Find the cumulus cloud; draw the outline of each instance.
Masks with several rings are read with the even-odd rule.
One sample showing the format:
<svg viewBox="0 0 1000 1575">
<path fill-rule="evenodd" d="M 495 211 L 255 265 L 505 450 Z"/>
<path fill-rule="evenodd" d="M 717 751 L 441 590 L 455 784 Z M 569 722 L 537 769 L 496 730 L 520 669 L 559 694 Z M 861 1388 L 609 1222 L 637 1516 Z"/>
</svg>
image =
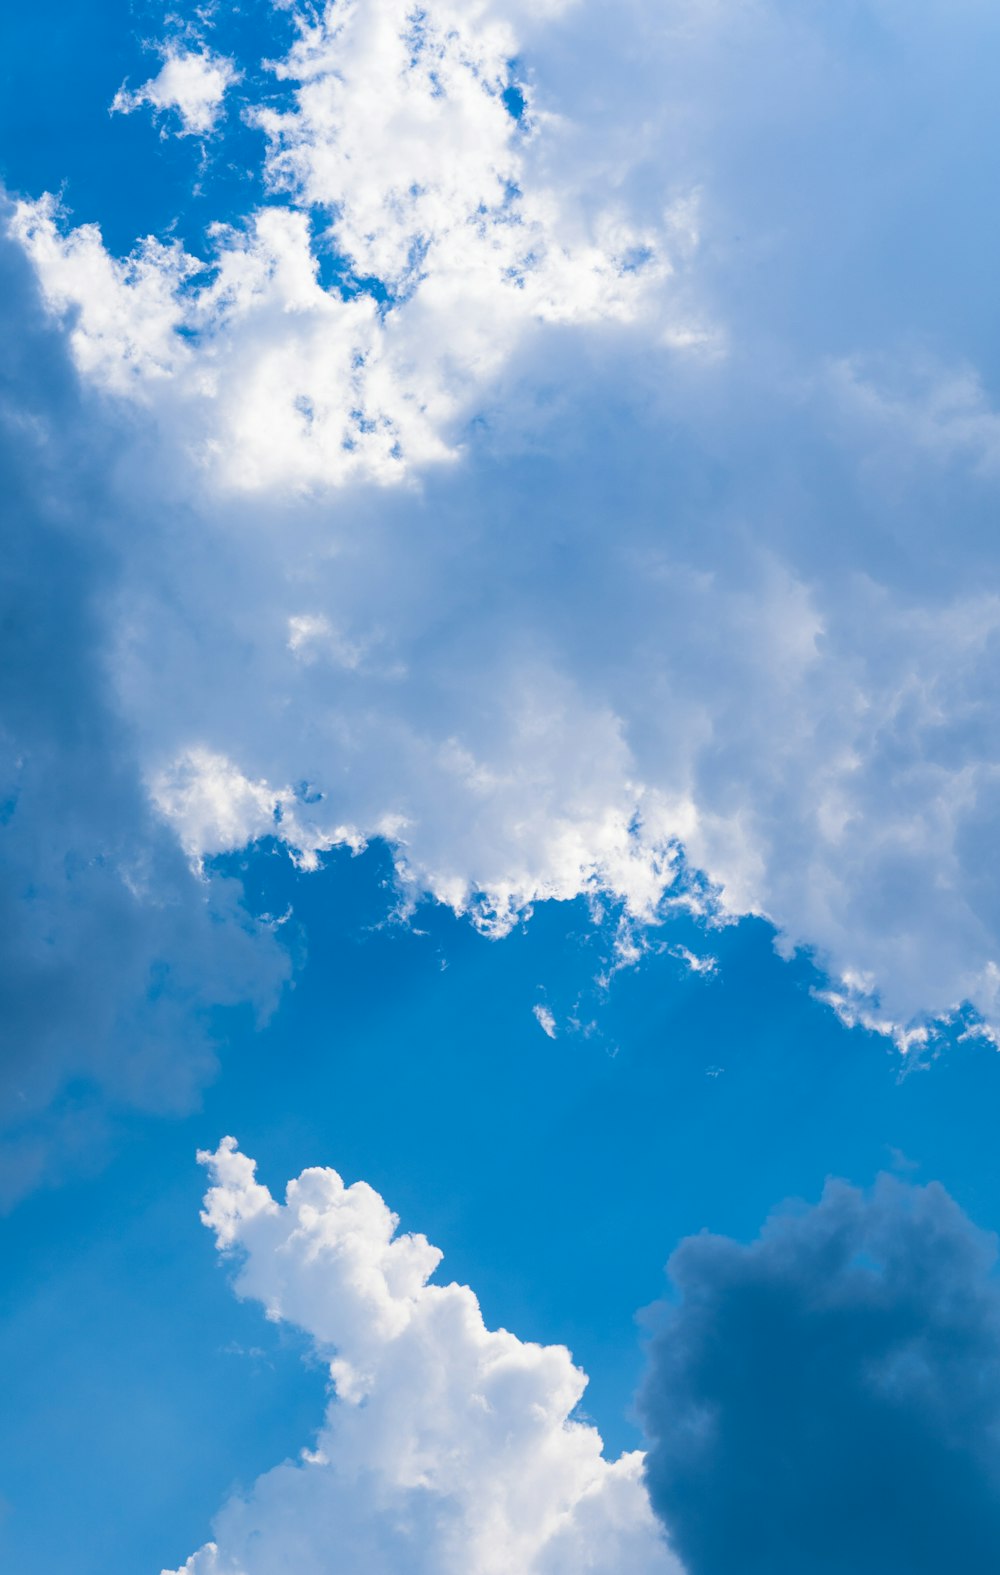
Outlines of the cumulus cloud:
<svg viewBox="0 0 1000 1575">
<path fill-rule="evenodd" d="M 258 106 L 269 198 L 241 224 L 217 227 L 207 257 L 149 238 L 127 259 L 110 256 L 96 226 L 71 227 L 50 198 L 20 205 L 15 225 L 84 377 L 128 413 L 133 440 L 114 477 L 121 518 L 142 509 L 145 527 L 125 544 L 113 669 L 153 799 L 194 858 L 273 827 L 307 864 L 336 841 L 388 836 L 410 894 L 430 893 L 500 934 L 536 901 L 603 890 L 643 922 L 683 897 L 684 871 L 701 871 L 701 903 L 717 915 L 767 914 L 786 949 L 811 948 L 841 1015 L 918 1044 L 934 1019 L 972 1011 L 1000 1027 L 1000 908 L 989 872 L 998 794 L 995 707 L 1000 598 L 994 559 L 996 379 L 978 328 L 990 304 L 966 259 L 981 254 L 971 182 L 993 99 L 974 68 L 998 24 L 980 0 L 920 9 L 871 0 L 856 28 L 827 6 L 800 18 L 779 4 L 475 5 L 378 3 L 303 14 L 295 46 L 274 68 L 290 94 L 284 110 Z M 908 239 L 928 211 L 939 217 L 921 249 Z M 922 260 L 947 235 L 949 251 L 933 269 Z"/>
<path fill-rule="evenodd" d="M 673 229 L 668 214 L 638 226 L 613 193 L 600 205 L 581 186 L 589 171 L 547 173 L 538 156 L 540 127 L 512 116 L 505 99 L 517 37 L 485 10 L 438 3 L 417 13 L 405 0 L 378 0 L 372 5 L 328 5 L 314 21 L 301 14 L 297 43 L 274 71 L 291 84 L 293 108 L 251 112 L 267 141 L 263 175 L 270 191 L 293 199 L 260 207 L 242 226 L 215 226 L 209 268 L 180 245 L 146 241 L 125 261 L 109 258 L 95 224 L 63 234 L 52 199 L 21 203 L 16 224 L 53 306 L 74 312 L 73 348 L 80 366 L 102 385 L 149 400 L 167 399 L 181 423 L 174 440 L 198 445 L 199 456 L 230 488 L 302 490 L 354 481 L 399 482 L 417 466 L 446 461 L 458 454 L 456 423 L 469 415 L 486 384 L 536 325 L 633 322 L 654 312 L 664 334 L 680 330 L 681 308 L 662 292 L 675 270 Z M 319 279 L 321 257 L 338 272 L 340 288 L 325 288 Z"/>
<path fill-rule="evenodd" d="M 397 1220 L 377 1193 L 361 1181 L 347 1187 L 333 1169 L 310 1169 L 289 1184 L 283 1205 L 255 1180 L 255 1165 L 227 1138 L 215 1153 L 201 1155 L 213 1176 L 203 1215 L 221 1250 L 239 1255 L 238 1293 L 261 1301 L 270 1318 L 289 1320 L 306 1330 L 329 1363 L 334 1393 L 314 1447 L 259 1479 L 248 1495 L 233 1498 L 216 1518 L 214 1540 L 185 1562 L 182 1575 L 325 1575 L 362 1570 L 437 1575 L 572 1575 L 588 1570 L 608 1575 L 681 1575 L 650 1510 L 637 1453 L 606 1461 L 596 1428 L 573 1417 L 586 1381 L 563 1347 L 541 1347 L 485 1327 L 476 1298 L 467 1287 L 429 1283 L 442 1257 L 421 1235 L 397 1234 Z"/>
<path fill-rule="evenodd" d="M 43 1178 L 51 1180 L 101 1142 L 112 1111 L 125 1106 L 173 1111 L 188 1109 L 215 1062 L 211 1015 L 221 1006 L 250 1003 L 263 1013 L 274 1004 L 288 965 L 268 930 L 246 913 L 236 881 L 196 874 L 150 803 L 130 733 L 119 712 L 108 672 L 104 604 L 114 589 L 116 519 L 107 479 L 114 439 L 81 401 L 61 341 L 47 325 L 24 259 L 8 242 L 0 248 L 0 481 L 4 498 L 4 546 L 0 574 L 0 1008 L 5 1034 L 0 1066 L 0 1205 L 5 1205 Z"/>
<path fill-rule="evenodd" d="M 156 75 L 134 90 L 123 84 L 114 97 L 111 107 L 113 113 L 130 113 L 145 106 L 160 116 L 173 112 L 179 124 L 175 133 L 180 136 L 209 135 L 216 126 L 226 92 L 238 77 L 233 61 L 203 48 L 187 49 L 171 44 L 163 49 L 163 65 Z"/>
<path fill-rule="evenodd" d="M 994 1238 L 979 1232 L 939 1185 L 916 1189 L 883 1176 L 869 1197 L 841 1183 L 829 1183 L 821 1202 L 811 1209 L 777 1215 L 750 1246 L 706 1234 L 683 1242 L 669 1261 L 676 1301 L 661 1311 L 640 1408 L 651 1442 L 646 1471 L 653 1503 L 668 1524 L 690 1575 L 800 1575 L 800 1571 L 881 1575 L 890 1568 L 912 1575 L 937 1575 L 945 1568 L 984 1573 L 993 1566 L 1000 1537 L 1000 1479 L 995 1448 L 1000 1430 L 1000 1298 Z"/>
</svg>

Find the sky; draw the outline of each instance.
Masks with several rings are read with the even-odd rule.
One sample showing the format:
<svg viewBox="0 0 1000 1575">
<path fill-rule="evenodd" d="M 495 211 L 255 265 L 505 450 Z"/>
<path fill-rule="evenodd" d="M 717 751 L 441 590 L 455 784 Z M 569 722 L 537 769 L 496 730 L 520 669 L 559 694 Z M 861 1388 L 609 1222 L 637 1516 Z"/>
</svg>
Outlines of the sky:
<svg viewBox="0 0 1000 1575">
<path fill-rule="evenodd" d="M 996 10 L 984 0 L 623 0 L 251 1 L 175 9 L 114 2 L 0 18 L 0 455 L 4 524 L 0 569 L 0 1368 L 0 1558 L 20 1575 L 577 1575 L 979 1575 L 1000 1555 L 1000 1191 L 994 1131 L 1000 1078 L 1000 825 L 997 262 Z"/>
</svg>

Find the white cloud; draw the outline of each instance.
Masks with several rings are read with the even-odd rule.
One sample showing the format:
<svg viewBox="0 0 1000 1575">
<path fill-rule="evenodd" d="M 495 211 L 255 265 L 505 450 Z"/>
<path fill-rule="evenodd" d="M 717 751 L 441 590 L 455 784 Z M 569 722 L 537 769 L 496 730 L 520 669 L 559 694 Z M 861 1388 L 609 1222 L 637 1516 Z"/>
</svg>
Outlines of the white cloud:
<svg viewBox="0 0 1000 1575">
<path fill-rule="evenodd" d="M 683 962 L 690 972 L 696 975 L 712 975 L 718 971 L 718 959 L 710 954 L 704 955 L 695 954 L 688 948 L 682 945 L 676 945 L 669 948 L 670 954 Z"/>
<path fill-rule="evenodd" d="M 682 1575 L 651 1513 L 637 1453 L 607 1462 L 595 1427 L 572 1417 L 586 1381 L 564 1347 L 542 1347 L 485 1327 L 477 1300 L 468 1287 L 428 1283 L 442 1256 L 422 1235 L 396 1235 L 397 1219 L 365 1182 L 346 1186 L 331 1169 L 310 1169 L 290 1183 L 282 1206 L 255 1180 L 254 1165 L 226 1138 L 215 1153 L 200 1156 L 213 1175 L 203 1217 L 223 1251 L 239 1253 L 238 1293 L 261 1301 L 269 1316 L 303 1327 L 329 1363 L 334 1393 L 314 1447 L 259 1479 L 248 1494 L 232 1498 L 216 1518 L 213 1540 L 186 1562 L 183 1575 L 332 1575 L 362 1570 L 434 1575 L 624 1575 Z"/>
<path fill-rule="evenodd" d="M 177 135 L 207 135 L 215 129 L 226 91 L 239 77 L 233 62 L 204 48 L 188 49 L 168 44 L 163 51 L 163 64 L 156 75 L 136 89 L 129 89 L 124 82 L 112 101 L 111 112 L 128 114 L 144 106 L 159 114 L 175 111 L 180 123 Z"/>
<path fill-rule="evenodd" d="M 660 336 L 696 335 L 674 283 L 675 264 L 690 250 L 690 220 L 679 226 L 673 210 L 638 224 L 614 190 L 595 202 L 589 170 L 546 169 L 545 129 L 558 145 L 559 129 L 540 120 L 515 123 L 502 98 L 518 43 L 510 26 L 482 7 L 455 6 L 440 0 L 416 13 L 406 0 L 375 0 L 327 7 L 313 20 L 300 16 L 298 42 L 274 70 L 294 86 L 294 107 L 282 113 L 262 106 L 255 116 L 267 139 L 264 175 L 271 190 L 290 194 L 298 206 L 265 205 L 240 229 L 216 227 L 210 282 L 191 283 L 204 264 L 178 247 L 145 242 L 125 263 L 110 260 L 94 225 L 63 234 L 52 200 L 20 204 L 17 225 L 53 306 L 76 314 L 73 343 L 80 366 L 103 385 L 167 403 L 180 425 L 175 440 L 191 445 L 229 487 L 306 489 L 360 478 L 399 482 L 417 466 L 456 457 L 456 426 L 533 329 L 543 324 L 628 323 L 655 316 Z M 325 229 L 325 245 L 356 280 L 379 285 L 348 297 L 321 287 L 306 209 Z M 228 64 L 197 55 L 188 69 L 220 90 Z M 161 77 L 180 68 L 180 58 L 169 57 Z M 378 293 L 403 309 L 379 309 Z"/>
<path fill-rule="evenodd" d="M 405 4 L 381 0 L 321 12 L 279 68 L 293 94 L 287 112 L 262 111 L 267 179 L 285 198 L 216 233 L 207 283 L 183 248 L 147 242 L 126 262 L 110 257 L 95 228 L 68 231 L 51 201 L 21 205 L 16 226 L 86 379 L 130 410 L 133 439 L 116 468 L 117 516 L 143 520 L 124 542 L 112 619 L 117 693 L 157 804 L 195 857 L 272 828 L 307 863 L 336 841 L 388 835 L 409 892 L 430 892 L 500 934 L 536 901 L 607 890 L 641 921 L 678 896 L 679 852 L 714 885 L 720 912 L 768 914 L 787 948 L 812 948 L 843 1014 L 916 1043 L 926 1019 L 968 1003 L 1000 1024 L 1000 904 L 988 870 L 1000 812 L 995 696 L 1000 600 L 994 541 L 998 367 L 972 367 L 991 305 L 976 275 L 969 147 L 982 148 L 989 109 L 968 89 L 968 65 L 997 27 L 980 4 L 914 9 L 872 0 L 872 29 L 853 32 L 831 7 L 804 20 L 773 4 L 521 7 L 430 5 L 415 31 Z M 933 269 L 900 240 L 930 210 L 944 251 Z M 351 289 L 323 288 L 315 232 L 346 275 Z M 516 57 L 527 113 L 513 120 L 501 97 Z M 858 84 L 850 138 L 840 137 L 846 81 Z M 917 332 L 935 343 L 935 360 L 898 348 Z"/>
<path fill-rule="evenodd" d="M 557 1034 L 556 1020 L 550 1008 L 540 1003 L 533 1006 L 533 1014 L 545 1034 L 551 1039 L 555 1039 Z"/>
</svg>

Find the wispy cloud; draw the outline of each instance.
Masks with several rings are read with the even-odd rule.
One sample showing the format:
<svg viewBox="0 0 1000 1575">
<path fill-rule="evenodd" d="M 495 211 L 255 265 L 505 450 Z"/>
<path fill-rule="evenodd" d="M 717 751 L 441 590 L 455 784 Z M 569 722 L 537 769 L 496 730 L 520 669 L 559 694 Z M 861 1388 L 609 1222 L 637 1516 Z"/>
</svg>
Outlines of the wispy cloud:
<svg viewBox="0 0 1000 1575">
<path fill-rule="evenodd" d="M 545 1034 L 551 1039 L 555 1039 L 557 1035 L 557 1029 L 556 1020 L 550 1008 L 544 1004 L 536 1004 L 533 1008 L 533 1014 Z"/>
</svg>

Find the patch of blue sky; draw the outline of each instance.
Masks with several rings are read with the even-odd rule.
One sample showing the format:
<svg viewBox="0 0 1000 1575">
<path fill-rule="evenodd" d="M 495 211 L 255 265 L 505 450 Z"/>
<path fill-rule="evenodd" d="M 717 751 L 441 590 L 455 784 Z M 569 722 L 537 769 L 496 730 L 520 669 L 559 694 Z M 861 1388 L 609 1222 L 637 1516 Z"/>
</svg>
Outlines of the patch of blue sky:
<svg viewBox="0 0 1000 1575">
<path fill-rule="evenodd" d="M 510 62 L 511 79 L 502 91 L 501 97 L 506 108 L 512 119 L 519 123 L 523 122 L 527 109 L 527 99 L 523 84 L 517 80 L 517 62 Z"/>
<path fill-rule="evenodd" d="M 207 25 L 190 38 L 177 30 L 177 42 L 194 48 L 201 42 L 217 54 L 235 58 L 243 79 L 228 94 L 218 135 L 179 137 L 169 111 L 157 123 L 148 111 L 112 115 L 110 104 L 126 79 L 132 89 L 156 74 L 161 63 L 157 47 L 171 40 L 172 31 L 161 7 L 144 0 L 112 0 L 96 9 L 61 7 L 55 27 L 50 13 L 36 7 L 6 7 L 0 22 L 0 39 L 5 77 L 0 114 L 0 173 L 10 192 L 34 196 L 45 190 L 59 192 L 75 223 L 98 223 L 112 255 L 127 256 L 139 236 L 178 237 L 195 253 L 204 246 L 208 225 L 237 222 L 265 196 L 261 175 L 263 133 L 241 117 L 245 103 L 283 105 L 291 90 L 262 64 L 285 53 L 294 33 L 291 12 L 262 2 L 212 8 Z"/>
</svg>

